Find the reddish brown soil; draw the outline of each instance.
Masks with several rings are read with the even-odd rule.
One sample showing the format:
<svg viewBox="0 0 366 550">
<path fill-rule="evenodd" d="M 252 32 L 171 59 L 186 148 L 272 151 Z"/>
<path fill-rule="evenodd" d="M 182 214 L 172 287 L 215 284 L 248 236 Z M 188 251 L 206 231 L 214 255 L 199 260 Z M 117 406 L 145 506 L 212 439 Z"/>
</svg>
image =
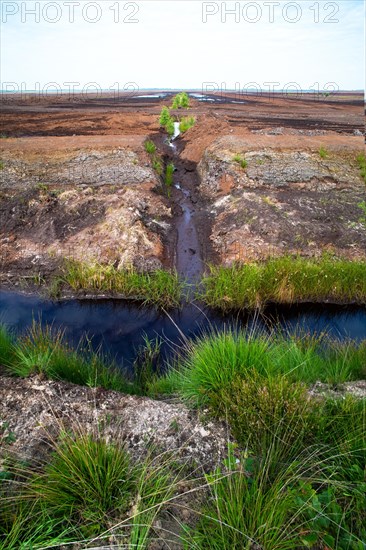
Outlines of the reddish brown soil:
<svg viewBox="0 0 366 550">
<path fill-rule="evenodd" d="M 263 250 L 291 251 L 302 243 L 308 248 L 316 241 L 319 247 L 333 245 L 336 251 L 359 257 L 366 241 L 357 202 L 362 200 L 363 189 L 355 159 L 363 148 L 364 105 L 361 94 L 336 94 L 330 97 L 304 96 L 300 99 L 266 95 L 237 96 L 228 94 L 210 94 L 211 102 L 192 100 L 188 115 L 196 117 L 197 124 L 176 141 L 176 153 L 165 142 L 165 134 L 158 126 L 158 116 L 163 105 L 169 105 L 172 98 L 158 99 L 122 97 L 117 100 L 110 94 L 99 98 L 68 97 L 6 96 L 1 99 L 2 110 L 0 152 L 5 168 L 0 171 L 2 224 L 0 228 L 1 255 L 7 257 L 3 270 L 17 264 L 17 250 L 32 243 L 46 250 L 52 245 L 62 256 L 70 246 L 76 247 L 78 257 L 100 240 L 102 260 L 121 264 L 124 252 L 132 262 L 144 266 L 143 257 L 147 255 L 151 265 L 173 266 L 177 261 L 176 247 L 181 245 L 192 254 L 200 254 L 202 261 L 229 261 L 236 257 L 236 243 L 245 248 L 240 258 L 252 257 L 251 249 L 260 256 Z M 271 151 L 280 159 L 290 151 L 307 153 L 314 160 L 320 147 L 326 148 L 336 160 L 334 164 L 346 162 L 340 185 L 330 163 L 328 168 L 333 174 L 309 185 L 300 179 L 280 189 L 270 183 L 263 186 L 257 173 L 249 181 L 229 160 L 235 152 L 254 155 Z M 164 162 L 173 161 L 176 167 L 175 179 L 185 190 L 185 199 L 179 189 L 173 189 L 169 200 L 162 192 L 143 147 L 146 138 L 153 139 Z M 177 240 L 182 213 L 187 207 L 198 236 L 200 250 L 190 251 L 189 237 L 179 244 Z M 88 168 L 89 172 L 68 177 L 65 166 L 79 167 L 78 163 Z M 58 198 L 66 189 L 74 192 L 73 201 L 61 203 Z M 33 246 L 25 260 L 29 269 L 37 253 Z M 288 219 L 288 212 L 299 221 L 295 233 Z M 219 198 L 229 201 L 231 206 L 214 206 Z M 211 157 L 216 160 L 213 168 L 204 165 Z M 14 271 L 24 273 L 24 261 Z M 119 167 L 124 170 L 123 177 L 114 174 Z M 89 195 L 84 189 L 88 186 L 95 190 Z M 122 227 L 118 219 L 130 220 Z M 133 214 L 135 199 L 140 205 Z M 126 231 L 134 238 L 125 241 Z M 342 223 L 332 218 L 332 211 Z M 322 210 L 315 206 L 321 200 Z M 210 181 L 201 186 L 201 179 Z M 46 184 L 48 191 L 44 190 L 40 184 Z M 109 225 L 106 230 L 107 209 Z"/>
<path fill-rule="evenodd" d="M 170 98 L 145 100 L 129 97 L 117 99 L 107 95 L 101 99 L 95 98 L 86 99 L 77 96 L 67 101 L 63 98 L 25 96 L 22 100 L 19 96 L 4 96 L 1 101 L 2 117 L 0 133 L 10 137 L 50 135 L 95 135 L 112 134 L 145 135 L 158 130 L 157 118 L 162 106 L 169 103 Z M 191 100 L 190 114 L 197 116 L 206 115 L 207 130 L 205 134 L 212 134 L 211 129 L 217 137 L 222 131 L 224 126 L 233 130 L 239 134 L 243 131 L 275 127 L 293 128 L 305 130 L 322 130 L 327 132 L 352 133 L 356 129 L 363 132 L 364 128 L 363 95 L 335 95 L 330 99 L 311 95 L 298 99 L 284 98 L 280 95 L 242 96 L 211 94 L 210 98 L 215 98 L 217 102 L 210 102 Z M 236 100 L 245 102 L 243 104 L 231 103 Z"/>
</svg>

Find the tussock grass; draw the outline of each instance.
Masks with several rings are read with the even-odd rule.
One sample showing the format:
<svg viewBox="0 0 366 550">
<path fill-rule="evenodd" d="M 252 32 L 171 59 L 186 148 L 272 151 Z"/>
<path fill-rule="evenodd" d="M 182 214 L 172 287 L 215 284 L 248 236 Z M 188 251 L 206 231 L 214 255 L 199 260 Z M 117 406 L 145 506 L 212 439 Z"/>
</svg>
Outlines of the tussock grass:
<svg viewBox="0 0 366 550">
<path fill-rule="evenodd" d="M 62 518 L 67 517 L 69 521 L 82 525 L 86 535 L 93 535 L 108 527 L 112 517 L 127 511 L 129 507 L 132 493 L 136 480 L 136 475 L 132 468 L 128 454 L 124 448 L 112 443 L 107 443 L 102 439 L 96 439 L 89 434 L 83 433 L 74 437 L 66 433 L 56 445 L 51 461 L 45 466 L 44 471 L 33 476 L 25 491 L 25 498 L 35 499 L 41 504 L 45 506 L 53 517 Z"/>
<path fill-rule="evenodd" d="M 270 259 L 261 263 L 235 264 L 230 267 L 211 266 L 209 275 L 202 280 L 202 290 L 198 295 L 207 305 L 219 308 L 225 311 L 264 307 L 269 302 L 284 304 L 290 304 L 298 302 L 314 302 L 325 301 L 366 303 L 366 261 L 350 261 L 339 259 L 324 255 L 318 259 L 310 259 L 288 256 Z"/>
<path fill-rule="evenodd" d="M 269 381 L 273 378 L 286 376 L 286 383 L 310 384 L 320 381 L 334 385 L 353 380 L 364 379 L 366 375 L 366 343 L 356 344 L 352 342 L 341 343 L 332 339 L 301 336 L 280 336 L 227 330 L 220 332 L 213 332 L 202 337 L 194 342 L 188 343 L 179 363 L 167 373 L 166 377 L 158 381 L 153 388 L 157 391 L 159 387 L 179 392 L 182 398 L 196 405 L 209 405 L 214 403 L 232 383 L 240 387 L 241 382 L 260 376 Z M 246 391 L 244 386 L 241 393 Z"/>
<path fill-rule="evenodd" d="M 366 158 L 365 154 L 359 154 L 357 158 L 357 162 L 361 173 L 361 176 L 364 180 L 366 185 Z"/>
<path fill-rule="evenodd" d="M 183 133 L 185 132 L 192 127 L 193 127 L 196 121 L 195 117 L 183 117 L 180 122 L 179 128 L 181 133 Z"/>
<path fill-rule="evenodd" d="M 7 356 L 3 355 L 1 362 L 9 374 L 22 377 L 26 377 L 35 374 L 41 374 L 51 379 L 62 380 L 81 385 L 92 387 L 98 387 L 126 393 L 139 393 L 138 386 L 125 377 L 112 361 L 108 361 L 99 351 L 94 352 L 87 340 L 81 342 L 76 350 L 70 347 L 66 341 L 64 332 L 60 330 L 55 330 L 50 326 L 44 326 L 34 321 L 32 325 L 24 334 L 16 339 L 11 339 L 11 347 Z M 9 334 L 5 327 L 1 325 L 0 332 L 5 335 Z"/>
<path fill-rule="evenodd" d="M 240 165 L 242 169 L 245 169 L 247 167 L 248 163 L 246 159 L 241 155 L 239 154 L 235 154 L 233 157 L 233 161 Z"/>
<path fill-rule="evenodd" d="M 168 123 L 171 118 L 169 110 L 166 106 L 164 106 L 161 111 L 159 119 L 159 122 L 160 126 L 164 126 Z"/>
<path fill-rule="evenodd" d="M 155 154 L 156 150 L 156 146 L 152 140 L 147 140 L 146 142 L 145 140 L 144 147 L 146 152 L 151 155 Z"/>
<path fill-rule="evenodd" d="M 171 189 L 173 184 L 173 177 L 175 169 L 175 165 L 171 162 L 167 164 L 165 174 L 165 187 L 166 185 L 168 197 L 170 197 L 171 193 Z"/>
<path fill-rule="evenodd" d="M 152 159 L 152 164 L 153 168 L 159 176 L 162 176 L 163 172 L 163 165 L 162 160 L 156 157 Z"/>
<path fill-rule="evenodd" d="M 327 371 L 331 372 L 331 379 L 340 364 L 340 380 L 344 380 L 343 365 L 350 359 L 354 369 L 348 376 L 365 376 L 365 344 L 344 346 L 337 343 L 305 339 L 286 342 L 278 338 L 249 336 L 230 331 L 205 337 L 190 345 L 187 356 L 173 374 L 166 375 L 183 398 L 193 405 L 208 407 L 212 414 L 228 422 L 243 453 L 233 453 L 225 470 L 220 469 L 207 478 L 211 495 L 200 514 L 196 527 L 188 531 L 193 548 L 207 548 L 222 549 L 262 548 L 271 549 L 328 547 L 359 550 L 365 537 L 365 490 L 364 471 L 366 463 L 366 402 L 352 397 L 315 399 L 310 397 L 303 381 L 328 380 Z"/>
<path fill-rule="evenodd" d="M 184 548 L 228 550 L 262 548 L 269 550 L 309 548 L 326 548 L 346 550 L 361 550 L 366 536 L 365 523 L 366 401 L 353 398 L 310 398 L 305 385 L 319 379 L 333 383 L 365 376 L 366 344 L 340 343 L 324 338 L 271 336 L 230 330 L 207 335 L 187 344 L 175 368 L 163 378 L 157 378 L 155 370 L 161 341 L 147 342 L 136 363 L 138 383 L 146 393 L 159 392 L 164 386 L 170 392 L 174 390 L 186 401 L 195 406 L 203 406 L 215 416 L 228 422 L 237 442 L 229 445 L 228 457 L 215 471 L 205 476 L 203 486 L 195 479 L 196 497 L 189 499 L 190 489 L 180 502 L 181 481 L 187 482 L 186 474 L 170 453 L 157 454 L 153 449 L 144 460 L 131 462 L 125 448 L 109 438 L 107 443 L 98 433 L 62 433 L 60 440 L 53 442 L 53 454 L 46 464 L 35 467 L 9 467 L 0 473 L 3 506 L 0 513 L 0 549 L 39 548 L 79 541 L 85 547 L 90 538 L 99 542 L 113 535 L 127 547 L 145 549 L 159 532 L 157 521 L 172 502 L 170 526 L 174 520 L 174 509 L 186 508 L 195 519 L 181 526 L 181 534 L 175 532 L 175 543 L 179 540 Z M 11 339 L 10 352 L 4 355 L 10 366 L 21 357 L 21 372 L 32 365 L 46 375 L 56 372 L 54 360 L 62 346 L 62 335 L 56 332 L 56 345 L 51 346 L 52 336 L 49 329 L 32 328 L 21 340 Z M 5 332 L 2 340 L 10 341 Z"/>
<path fill-rule="evenodd" d="M 260 462 L 246 453 L 235 460 L 234 455 L 230 455 L 227 466 L 229 471 L 225 474 L 219 468 L 211 475 L 206 477 L 210 491 L 210 496 L 196 527 L 191 533 L 192 547 L 200 549 L 209 548 L 215 550 L 235 550 L 261 548 L 272 550 L 282 550 L 296 548 L 299 537 L 294 527 L 297 512 L 294 492 L 289 488 L 298 482 L 306 468 L 304 461 L 296 467 L 287 466 L 279 470 L 269 482 L 268 473 L 273 467 L 273 455 L 269 454 L 266 461 Z"/>
<path fill-rule="evenodd" d="M 187 93 L 185 92 L 181 92 L 177 94 L 176 94 L 173 99 L 171 108 L 174 109 L 185 108 L 189 108 L 189 97 Z"/>
<path fill-rule="evenodd" d="M 318 151 L 318 153 L 321 159 L 325 159 L 328 158 L 329 154 L 326 148 L 322 146 L 321 146 Z"/>
<path fill-rule="evenodd" d="M 14 355 L 14 338 L 11 332 L 4 325 L 0 325 L 0 365 L 7 365 L 12 359 Z"/>
<path fill-rule="evenodd" d="M 52 453 L 47 463 L 27 466 L 15 465 L 10 467 L 7 472 L 11 481 L 3 492 L 0 528 L 0 550 L 11 550 L 21 548 L 42 548 L 71 543 L 78 546 L 87 547 L 94 542 L 94 547 L 103 540 L 112 536 L 123 541 L 127 547 L 143 549 L 148 547 L 152 537 L 154 521 L 176 489 L 178 481 L 182 478 L 181 468 L 174 464 L 170 456 L 148 453 L 147 457 L 138 461 L 132 461 L 123 443 L 108 441 L 97 432 L 90 434 L 81 429 L 77 433 L 61 432 L 60 438 L 52 440 Z"/>
<path fill-rule="evenodd" d="M 22 377 L 26 377 L 36 374 L 44 376 L 50 379 L 63 380 L 76 384 L 91 387 L 102 387 L 106 389 L 134 395 L 156 395 L 155 386 L 159 384 L 164 366 L 160 350 L 162 341 L 159 337 L 150 341 L 145 335 L 142 345 L 137 349 L 132 372 L 128 372 L 117 367 L 114 360 L 103 355 L 99 349 L 94 351 L 87 337 L 82 338 L 75 350 L 66 340 L 64 331 L 33 321 L 32 326 L 15 339 L 5 326 L 0 325 L 0 336 L 10 347 L 0 356 L 0 364 L 4 367 L 7 374 Z"/>
<path fill-rule="evenodd" d="M 249 447 L 245 453 L 229 455 L 226 473 L 219 469 L 212 475 L 206 477 L 211 494 L 199 517 L 197 525 L 189 531 L 191 543 L 185 548 L 228 550 L 263 548 L 270 550 L 309 548 L 321 548 L 362 550 L 365 533 L 362 508 L 366 502 L 362 492 L 365 487 L 362 481 L 362 469 L 357 457 L 349 452 L 339 452 L 338 447 L 311 446 L 306 449 L 296 441 L 295 460 L 280 460 L 274 447 L 270 445 L 262 455 L 255 455 Z M 352 482 L 347 475 L 352 470 L 358 473 Z M 355 489 L 356 477 L 361 489 Z M 335 465 L 332 453 L 337 456 Z"/>
<path fill-rule="evenodd" d="M 120 271 L 111 265 L 93 264 L 86 264 L 70 260 L 65 263 L 62 281 L 69 287 L 75 291 L 102 292 L 121 294 L 125 297 L 141 301 L 145 304 L 151 304 L 160 307 L 178 307 L 181 299 L 182 289 L 182 284 L 179 280 L 177 273 L 160 270 L 149 273 L 139 273 L 132 269 L 127 271 Z"/>
</svg>

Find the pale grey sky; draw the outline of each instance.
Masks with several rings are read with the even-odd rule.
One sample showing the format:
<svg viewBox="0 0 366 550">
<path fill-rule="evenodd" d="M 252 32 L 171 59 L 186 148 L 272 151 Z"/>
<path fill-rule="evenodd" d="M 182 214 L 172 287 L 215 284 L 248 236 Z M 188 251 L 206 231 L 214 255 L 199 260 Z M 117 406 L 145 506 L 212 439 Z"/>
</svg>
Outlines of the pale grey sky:
<svg viewBox="0 0 366 550">
<path fill-rule="evenodd" d="M 263 90 L 272 86 L 283 89 L 290 82 L 295 82 L 299 89 L 321 88 L 332 82 L 341 89 L 362 89 L 364 85 L 364 0 L 299 0 L 292 2 L 285 0 L 270 0 L 235 2 L 202 2 L 198 0 L 145 0 L 133 2 L 74 0 L 41 1 L 1 0 L 1 87 L 22 86 L 34 90 L 39 82 L 41 88 L 52 82 L 61 88 L 73 86 L 65 83 L 74 82 L 74 88 L 85 88 L 91 81 L 101 88 L 122 88 L 133 81 L 139 88 L 201 88 L 204 82 L 215 82 L 218 87 L 241 88 L 255 81 Z"/>
</svg>

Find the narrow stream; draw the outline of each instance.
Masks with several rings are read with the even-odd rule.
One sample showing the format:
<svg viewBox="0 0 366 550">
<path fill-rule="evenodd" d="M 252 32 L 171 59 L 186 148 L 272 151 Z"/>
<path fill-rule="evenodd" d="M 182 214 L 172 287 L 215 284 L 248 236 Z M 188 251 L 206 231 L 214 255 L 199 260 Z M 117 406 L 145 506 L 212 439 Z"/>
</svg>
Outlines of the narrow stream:
<svg viewBox="0 0 366 550">
<path fill-rule="evenodd" d="M 143 343 L 144 334 L 151 340 L 158 336 L 163 339 L 162 353 L 166 356 L 181 349 L 183 342 L 182 334 L 187 338 L 193 338 L 213 329 L 220 330 L 231 327 L 240 329 L 274 331 L 282 330 L 290 334 L 300 331 L 313 334 L 327 332 L 332 337 L 340 339 L 350 338 L 359 342 L 366 338 L 366 308 L 316 305 L 305 304 L 288 307 L 268 307 L 261 316 L 249 314 L 223 316 L 214 311 L 187 303 L 179 310 L 174 310 L 167 315 L 152 308 L 143 307 L 127 301 L 119 300 L 66 300 L 55 302 L 38 297 L 12 292 L 1 292 L 0 297 L 0 320 L 18 333 L 30 326 L 33 320 L 40 321 L 44 324 L 51 324 L 56 328 L 65 329 L 67 339 L 75 346 L 86 333 L 92 338 L 92 344 L 96 348 L 100 345 L 104 352 L 115 358 L 120 365 L 130 366 L 136 356 L 136 351 Z"/>
<path fill-rule="evenodd" d="M 71 300 L 55 301 L 8 291 L 0 293 L 0 321 L 21 334 L 35 320 L 64 330 L 68 341 L 76 346 L 82 337 L 89 336 L 95 348 L 101 347 L 102 351 L 115 359 L 119 364 L 129 368 L 135 359 L 137 351 L 146 337 L 150 340 L 158 337 L 163 341 L 162 354 L 166 357 L 180 350 L 186 338 L 194 338 L 208 331 L 229 328 L 274 332 L 318 334 L 326 332 L 332 337 L 340 339 L 352 339 L 358 342 L 366 339 L 366 308 L 307 304 L 295 305 L 290 307 L 270 306 L 260 315 L 252 313 L 225 316 L 188 300 L 180 309 L 165 313 L 124 300 Z M 175 264 L 179 275 L 191 285 L 192 293 L 202 274 L 204 266 L 201 254 L 199 238 L 195 223 L 196 199 L 192 199 L 199 178 L 193 167 L 186 164 L 179 156 L 175 141 L 180 134 L 179 123 L 175 123 L 173 137 L 167 142 L 177 169 L 174 175 L 173 201 L 181 207 L 181 214 L 176 216 L 176 231 Z"/>
<path fill-rule="evenodd" d="M 174 175 L 174 187 L 178 190 L 179 194 L 178 202 L 182 210 L 182 214 L 177 220 L 176 225 L 177 235 L 175 264 L 177 271 L 181 278 L 191 285 L 191 290 L 193 294 L 195 284 L 199 283 L 203 270 L 203 263 L 200 252 L 200 244 L 194 220 L 194 216 L 195 208 L 192 202 L 191 191 L 185 188 L 183 181 L 182 166 L 179 165 Z M 175 140 L 180 135 L 179 122 L 174 122 L 174 133 L 169 142 L 170 147 L 172 147 L 174 157 L 178 156 Z"/>
</svg>

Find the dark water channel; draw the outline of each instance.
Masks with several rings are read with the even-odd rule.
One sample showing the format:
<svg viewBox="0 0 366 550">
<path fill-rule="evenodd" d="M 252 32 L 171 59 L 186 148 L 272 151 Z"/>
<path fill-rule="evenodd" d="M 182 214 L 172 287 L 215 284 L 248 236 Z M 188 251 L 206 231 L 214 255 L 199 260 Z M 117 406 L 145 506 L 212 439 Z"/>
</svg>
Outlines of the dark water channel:
<svg viewBox="0 0 366 550">
<path fill-rule="evenodd" d="M 73 299 L 54 301 L 37 296 L 2 290 L 0 294 L 0 321 L 18 333 L 22 333 L 32 324 L 33 320 L 65 330 L 65 336 L 73 346 L 77 346 L 81 339 L 87 336 L 95 349 L 99 348 L 127 368 L 132 365 L 139 349 L 144 343 L 144 338 L 151 340 L 158 337 L 162 340 L 161 352 L 165 358 L 180 351 L 186 339 L 193 339 L 212 330 L 220 330 L 231 328 L 238 330 L 294 333 L 301 332 L 316 334 L 326 332 L 331 337 L 343 340 L 351 339 L 357 342 L 366 339 L 366 307 L 304 304 L 293 306 L 270 306 L 262 314 L 250 313 L 224 315 L 195 303 L 184 302 L 181 309 L 165 313 L 153 308 L 148 308 L 126 300 L 108 299 L 81 300 Z M 175 140 L 180 135 L 179 123 L 175 121 L 173 137 L 167 142 L 171 149 L 171 156 L 176 166 L 174 177 L 175 196 L 181 210 L 176 223 L 177 241 L 175 262 L 178 273 L 194 287 L 200 280 L 203 268 L 198 235 L 195 225 L 195 207 L 191 196 L 197 184 L 198 175 L 180 160 Z"/>
<path fill-rule="evenodd" d="M 192 304 L 187 304 L 180 310 L 174 310 L 167 315 L 152 308 L 142 307 L 123 300 L 66 300 L 57 302 L 13 292 L 1 292 L 0 297 L 0 320 L 18 332 L 22 332 L 31 324 L 33 319 L 40 320 L 44 324 L 53 324 L 54 328 L 64 327 L 68 340 L 75 346 L 85 334 L 92 338 L 93 347 L 101 346 L 103 351 L 115 358 L 119 364 L 130 366 L 136 355 L 136 351 L 143 343 L 144 334 L 150 339 L 160 336 L 163 340 L 162 352 L 167 356 L 182 348 L 183 336 L 193 338 L 212 329 L 220 329 L 231 327 L 250 330 L 284 330 L 290 334 L 301 329 L 313 334 L 326 331 L 333 337 L 342 339 L 351 338 L 356 341 L 366 340 L 366 308 L 354 307 L 304 305 L 287 307 L 269 307 L 260 317 L 253 314 L 223 316 L 212 310 L 202 309 Z"/>
</svg>

